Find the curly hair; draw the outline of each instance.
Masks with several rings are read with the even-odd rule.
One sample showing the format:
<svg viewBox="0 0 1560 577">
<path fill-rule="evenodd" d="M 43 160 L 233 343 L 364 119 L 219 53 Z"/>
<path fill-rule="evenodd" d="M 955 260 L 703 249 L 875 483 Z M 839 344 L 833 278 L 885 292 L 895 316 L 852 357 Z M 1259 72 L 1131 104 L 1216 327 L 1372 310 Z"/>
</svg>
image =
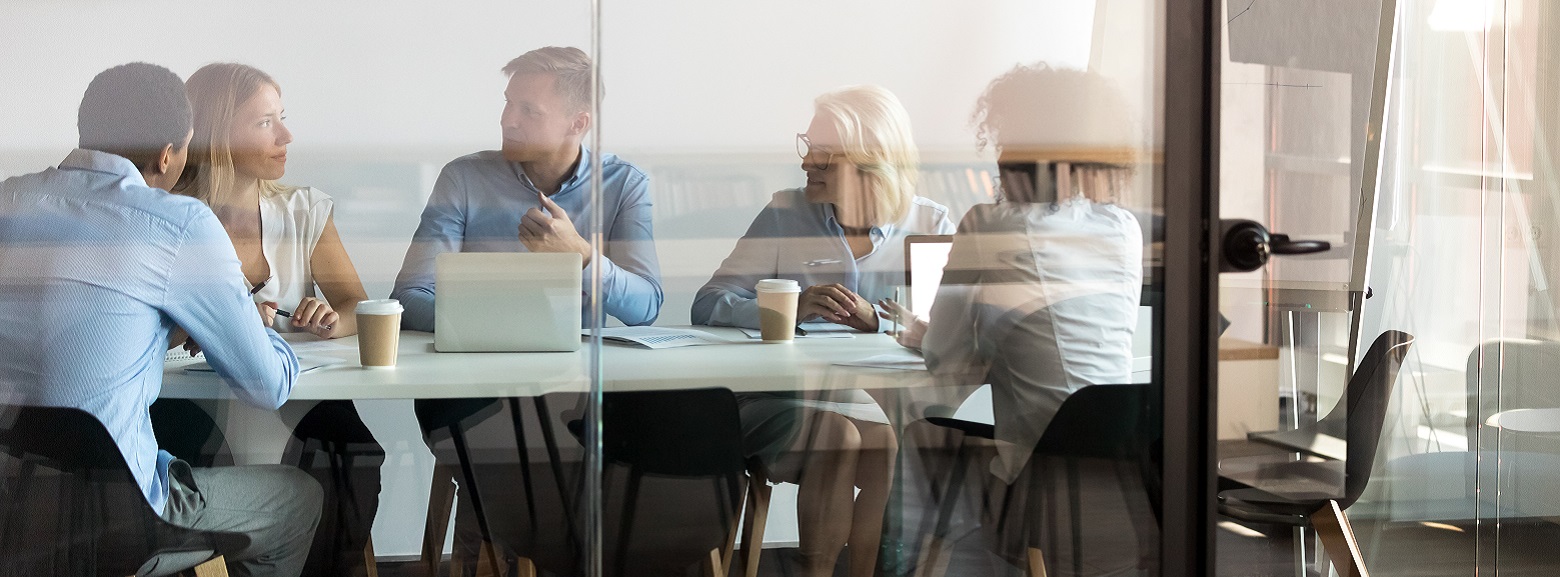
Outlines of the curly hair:
<svg viewBox="0 0 1560 577">
<path fill-rule="evenodd" d="M 1004 186 L 1005 199 L 1023 202 L 1051 201 L 1080 194 L 1095 200 L 1112 200 L 1127 183 L 1142 141 L 1130 116 L 1132 109 L 1111 81 L 1094 72 L 1054 68 L 1043 62 L 1016 66 L 990 82 L 978 100 L 970 118 L 979 150 L 993 145 L 1000 154 L 1005 151 L 1017 153 L 1027 161 L 1049 165 L 1047 182 L 1037 182 L 1027 186 Z"/>
</svg>

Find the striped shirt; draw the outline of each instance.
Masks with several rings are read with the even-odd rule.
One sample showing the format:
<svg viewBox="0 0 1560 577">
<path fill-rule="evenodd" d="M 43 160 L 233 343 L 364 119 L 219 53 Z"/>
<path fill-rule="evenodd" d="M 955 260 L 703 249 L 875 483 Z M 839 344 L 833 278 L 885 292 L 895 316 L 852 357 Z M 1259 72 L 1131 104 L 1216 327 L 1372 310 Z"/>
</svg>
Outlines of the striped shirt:
<svg viewBox="0 0 1560 577">
<path fill-rule="evenodd" d="M 107 427 L 151 506 L 161 514 L 168 495 L 167 472 L 171 456 L 157 447 L 147 409 L 160 393 L 168 335 L 177 324 L 202 346 L 209 362 L 242 400 L 274 410 L 288 398 L 297 375 L 297 361 L 291 349 L 275 332 L 261 326 L 258 312 L 246 293 L 239 262 L 228 236 L 214 214 L 200 201 L 149 187 L 132 162 L 112 154 L 76 149 L 56 168 L 0 181 L 0 351 L 0 403 L 77 408 L 90 412 Z"/>
</svg>

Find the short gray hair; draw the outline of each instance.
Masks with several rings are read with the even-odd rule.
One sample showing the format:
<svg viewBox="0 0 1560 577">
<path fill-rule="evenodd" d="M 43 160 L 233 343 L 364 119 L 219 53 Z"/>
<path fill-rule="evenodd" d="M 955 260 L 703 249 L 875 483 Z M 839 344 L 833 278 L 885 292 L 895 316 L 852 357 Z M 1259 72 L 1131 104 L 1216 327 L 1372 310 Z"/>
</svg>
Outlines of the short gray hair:
<svg viewBox="0 0 1560 577">
<path fill-rule="evenodd" d="M 593 62 L 587 54 L 578 48 L 550 46 L 533 50 L 513 59 L 501 69 L 506 76 L 512 77 L 518 74 L 548 73 L 554 76 L 556 81 L 555 87 L 559 95 L 579 110 L 588 110 L 592 106 L 591 89 Z"/>
</svg>

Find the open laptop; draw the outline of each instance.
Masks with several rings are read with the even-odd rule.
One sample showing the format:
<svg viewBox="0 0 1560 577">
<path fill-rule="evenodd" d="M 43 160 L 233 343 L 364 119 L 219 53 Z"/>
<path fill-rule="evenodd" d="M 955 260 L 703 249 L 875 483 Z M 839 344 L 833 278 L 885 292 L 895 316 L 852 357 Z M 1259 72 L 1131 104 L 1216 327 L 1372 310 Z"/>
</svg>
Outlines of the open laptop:
<svg viewBox="0 0 1560 577">
<path fill-rule="evenodd" d="M 931 308 L 939 287 L 952 245 L 952 235 L 911 235 L 905 237 L 906 281 L 908 297 L 908 306 L 916 315 L 924 318 L 929 317 Z"/>
<path fill-rule="evenodd" d="M 435 326 L 435 350 L 439 352 L 564 352 L 578 350 L 580 346 L 582 298 L 581 283 L 582 257 L 573 253 L 444 253 L 436 259 Z"/>
</svg>

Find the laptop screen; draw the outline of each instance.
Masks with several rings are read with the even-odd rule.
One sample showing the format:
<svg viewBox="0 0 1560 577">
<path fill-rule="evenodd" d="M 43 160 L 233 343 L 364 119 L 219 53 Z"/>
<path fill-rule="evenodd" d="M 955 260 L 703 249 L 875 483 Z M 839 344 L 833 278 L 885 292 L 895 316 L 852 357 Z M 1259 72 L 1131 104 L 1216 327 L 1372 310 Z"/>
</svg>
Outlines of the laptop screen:
<svg viewBox="0 0 1560 577">
<path fill-rule="evenodd" d="M 913 235 L 906 237 L 906 281 L 908 288 L 909 307 L 917 316 L 928 317 L 948 260 L 952 241 L 952 235 Z"/>
</svg>

